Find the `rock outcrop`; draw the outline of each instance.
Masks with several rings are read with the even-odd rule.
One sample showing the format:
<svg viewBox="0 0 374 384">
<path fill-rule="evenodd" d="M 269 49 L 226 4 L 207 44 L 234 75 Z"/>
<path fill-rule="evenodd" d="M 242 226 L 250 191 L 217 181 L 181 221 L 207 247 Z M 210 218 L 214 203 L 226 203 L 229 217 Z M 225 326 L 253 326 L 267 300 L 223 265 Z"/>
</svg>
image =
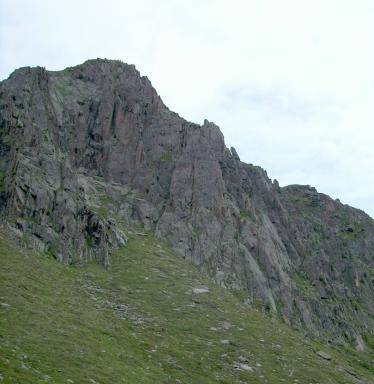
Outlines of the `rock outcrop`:
<svg viewBox="0 0 374 384">
<path fill-rule="evenodd" d="M 110 262 L 110 250 L 127 242 L 120 223 L 134 222 L 142 225 L 170 243 L 182 256 L 197 265 L 224 287 L 246 291 L 247 302 L 257 305 L 316 336 L 324 337 L 334 342 L 354 342 L 359 349 L 365 346 L 361 336 L 374 331 L 374 221 L 363 212 L 340 203 L 308 186 L 289 186 L 281 189 L 276 181 L 272 182 L 261 168 L 241 162 L 234 148 L 228 149 L 218 126 L 206 120 L 201 126 L 184 120 L 165 106 L 147 78 L 140 76 L 135 67 L 121 62 L 97 59 L 63 71 L 53 72 L 40 68 L 20 68 L 0 84 L 0 197 L 2 218 L 23 242 L 48 252 L 61 261 L 72 263 L 94 260 L 108 266 Z"/>
</svg>

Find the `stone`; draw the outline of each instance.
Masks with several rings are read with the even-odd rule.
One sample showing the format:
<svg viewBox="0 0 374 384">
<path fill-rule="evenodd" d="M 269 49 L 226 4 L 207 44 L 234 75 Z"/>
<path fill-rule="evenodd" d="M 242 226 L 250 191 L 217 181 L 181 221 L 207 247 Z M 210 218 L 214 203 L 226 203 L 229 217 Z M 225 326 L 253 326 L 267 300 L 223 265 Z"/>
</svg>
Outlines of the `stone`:
<svg viewBox="0 0 374 384">
<path fill-rule="evenodd" d="M 331 356 L 327 353 L 323 351 L 317 351 L 316 354 L 322 358 L 326 360 L 331 360 Z"/>
<path fill-rule="evenodd" d="M 246 364 L 242 363 L 234 363 L 234 368 L 238 370 L 245 371 L 253 372 L 254 371 L 252 367 Z"/>
<path fill-rule="evenodd" d="M 209 292 L 209 288 L 207 287 L 197 287 L 192 289 L 192 293 L 197 294 L 207 293 Z"/>
<path fill-rule="evenodd" d="M 224 330 L 229 330 L 232 326 L 230 322 L 225 320 L 225 321 L 222 322 L 221 328 Z"/>
</svg>

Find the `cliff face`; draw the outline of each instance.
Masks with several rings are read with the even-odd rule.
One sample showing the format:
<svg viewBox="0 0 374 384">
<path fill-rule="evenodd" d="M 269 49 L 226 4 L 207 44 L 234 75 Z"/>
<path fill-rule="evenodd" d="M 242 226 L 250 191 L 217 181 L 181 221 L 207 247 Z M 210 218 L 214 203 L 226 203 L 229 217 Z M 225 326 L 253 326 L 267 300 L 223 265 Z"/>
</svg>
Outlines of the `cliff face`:
<svg viewBox="0 0 374 384">
<path fill-rule="evenodd" d="M 344 205 L 308 186 L 292 186 L 280 188 L 277 182 L 272 182 L 261 168 L 241 162 L 235 150 L 226 148 L 222 134 L 216 125 L 207 121 L 201 126 L 186 121 L 165 106 L 147 78 L 141 77 L 134 67 L 117 61 L 91 60 L 79 66 L 52 73 L 41 68 L 21 68 L 0 84 L 0 196 L 2 217 L 14 234 L 27 244 L 50 253 L 61 261 L 75 263 L 94 259 L 105 265 L 110 265 L 110 249 L 126 244 L 126 236 L 119 227 L 131 221 L 142 225 L 170 243 L 182 256 L 196 264 L 220 284 L 246 292 L 248 302 L 252 302 L 317 336 L 327 337 L 333 342 L 352 341 L 363 347 L 362 335 L 374 331 L 374 221 L 363 212 Z"/>
</svg>

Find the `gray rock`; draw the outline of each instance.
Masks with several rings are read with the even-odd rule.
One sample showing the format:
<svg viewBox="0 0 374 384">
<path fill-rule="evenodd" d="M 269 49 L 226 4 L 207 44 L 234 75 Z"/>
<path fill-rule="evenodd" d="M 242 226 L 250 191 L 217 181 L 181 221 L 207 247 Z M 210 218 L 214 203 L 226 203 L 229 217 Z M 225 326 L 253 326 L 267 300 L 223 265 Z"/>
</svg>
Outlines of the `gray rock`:
<svg viewBox="0 0 374 384">
<path fill-rule="evenodd" d="M 110 267 L 110 251 L 126 244 L 126 235 L 122 232 L 120 223 L 136 223 L 168 242 L 180 255 L 193 263 L 224 287 L 245 291 L 250 303 L 260 303 L 263 311 L 279 315 L 295 327 L 304 327 L 309 334 L 339 343 L 355 343 L 360 349 L 364 348 L 361 335 L 374 329 L 373 285 L 369 271 L 373 271 L 374 221 L 366 214 L 319 193 L 313 187 L 293 185 L 281 188 L 277 181 L 272 182 L 262 168 L 241 162 L 236 150 L 225 146 L 223 135 L 215 124 L 206 120 L 200 125 L 188 122 L 165 106 L 147 78 L 141 76 L 134 66 L 115 61 L 97 59 L 60 71 L 49 72 L 42 68 L 20 68 L 0 85 L 0 215 L 23 244 L 47 253 L 64 263 L 82 263 L 93 260 Z"/>
<path fill-rule="evenodd" d="M 224 330 L 229 330 L 232 326 L 232 324 L 231 323 L 227 321 L 223 321 L 221 327 Z"/>
<path fill-rule="evenodd" d="M 241 371 L 247 371 L 252 372 L 254 371 L 252 367 L 246 364 L 242 363 L 234 363 L 234 368 Z"/>
<path fill-rule="evenodd" d="M 209 288 L 207 287 L 196 287 L 198 288 L 193 288 L 192 291 L 192 293 L 197 294 L 205 293 L 209 292 Z"/>
<path fill-rule="evenodd" d="M 323 351 L 317 351 L 316 354 L 322 358 L 326 360 L 331 360 L 331 356 L 327 353 Z"/>
</svg>

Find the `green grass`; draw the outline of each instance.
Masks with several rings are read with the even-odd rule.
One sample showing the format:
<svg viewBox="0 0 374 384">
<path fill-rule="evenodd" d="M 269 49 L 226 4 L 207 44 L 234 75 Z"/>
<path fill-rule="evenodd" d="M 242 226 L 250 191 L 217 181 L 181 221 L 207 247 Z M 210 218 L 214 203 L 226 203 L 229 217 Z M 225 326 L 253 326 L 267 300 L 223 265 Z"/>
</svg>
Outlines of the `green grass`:
<svg viewBox="0 0 374 384">
<path fill-rule="evenodd" d="M 102 206 L 96 207 L 91 207 L 90 208 L 99 218 L 106 219 L 109 217 L 109 210 L 106 206 Z"/>
<path fill-rule="evenodd" d="M 108 218 L 110 214 L 110 207 L 111 207 L 113 203 L 113 199 L 110 195 L 102 194 L 104 195 L 99 195 L 97 198 L 97 205 L 91 206 L 90 209 L 100 218 L 104 219 L 108 219 Z"/>
<path fill-rule="evenodd" d="M 298 273 L 294 273 L 292 277 L 296 285 L 296 286 L 303 295 L 304 297 L 309 298 L 316 298 L 318 297 L 318 293 L 315 288 L 310 282 L 309 280 Z"/>
<path fill-rule="evenodd" d="M 159 162 L 161 163 L 165 163 L 169 164 L 173 163 L 173 159 L 171 153 L 165 153 L 159 158 Z"/>
<path fill-rule="evenodd" d="M 100 204 L 105 206 L 113 204 L 113 198 L 110 196 L 106 194 L 104 194 L 99 196 L 99 200 Z"/>
<path fill-rule="evenodd" d="M 288 191 L 287 199 L 291 202 L 293 206 L 297 208 L 298 212 L 302 214 L 303 217 L 312 218 L 314 218 L 313 217 L 315 213 L 315 207 L 310 197 L 301 195 L 299 194 L 293 194 L 289 192 Z"/>
<path fill-rule="evenodd" d="M 112 259 L 112 267 L 108 270 L 94 264 L 77 267 L 64 265 L 44 255 L 17 250 L 0 237 L 0 314 L 0 382 L 11 383 L 238 383 L 298 383 L 303 384 L 354 383 L 354 374 L 365 383 L 374 383 L 374 372 L 370 352 L 359 354 L 350 348 L 329 348 L 307 339 L 284 324 L 244 305 L 240 293 L 228 291 L 213 284 L 194 267 L 180 258 L 170 249 L 151 235 L 142 236 L 129 232 L 129 244 L 115 253 Z M 316 350 L 323 350 L 333 356 L 331 361 L 324 360 L 315 354 Z M 209 293 L 193 294 L 191 289 L 203 286 L 209 287 Z M 239 363 L 251 366 L 252 371 L 238 370 Z"/>
</svg>

